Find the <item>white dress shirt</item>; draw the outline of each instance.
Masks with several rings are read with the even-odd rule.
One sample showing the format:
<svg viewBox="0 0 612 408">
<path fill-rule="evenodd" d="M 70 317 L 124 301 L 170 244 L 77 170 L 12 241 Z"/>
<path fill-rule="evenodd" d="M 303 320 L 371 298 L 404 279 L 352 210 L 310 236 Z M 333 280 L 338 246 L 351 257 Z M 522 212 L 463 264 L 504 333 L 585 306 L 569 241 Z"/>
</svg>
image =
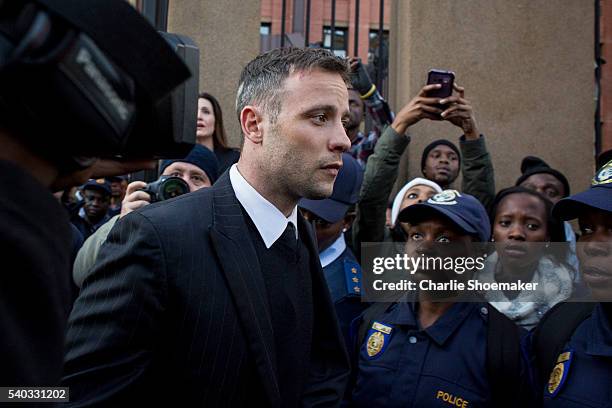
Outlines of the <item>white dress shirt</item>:
<svg viewBox="0 0 612 408">
<path fill-rule="evenodd" d="M 252 187 L 240 173 L 236 164 L 232 164 L 229 173 L 231 183 L 236 196 L 238 200 L 245 210 L 255 225 L 265 244 L 266 248 L 270 248 L 283 233 L 290 222 L 295 226 L 296 240 L 298 239 L 297 218 L 297 204 L 293 209 L 289 217 L 285 217 L 283 213 Z"/>
<path fill-rule="evenodd" d="M 330 264 L 334 261 L 345 251 L 346 247 L 346 243 L 344 237 L 344 233 L 341 233 L 339 237 L 327 248 L 319 254 L 321 265 L 323 268 Z"/>
</svg>

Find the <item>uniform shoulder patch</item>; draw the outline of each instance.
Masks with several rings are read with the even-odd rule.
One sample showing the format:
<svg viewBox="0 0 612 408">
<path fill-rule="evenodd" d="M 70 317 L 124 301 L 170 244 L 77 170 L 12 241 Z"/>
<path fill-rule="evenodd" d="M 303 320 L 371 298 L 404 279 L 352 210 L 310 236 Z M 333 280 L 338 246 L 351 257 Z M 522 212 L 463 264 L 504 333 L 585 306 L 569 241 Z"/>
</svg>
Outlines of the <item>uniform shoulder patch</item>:
<svg viewBox="0 0 612 408">
<path fill-rule="evenodd" d="M 550 375 L 548 383 L 546 390 L 549 396 L 554 397 L 558 394 L 566 380 L 568 376 L 572 358 L 573 356 L 573 350 L 566 350 L 559 355 L 556 363 Z"/>
<path fill-rule="evenodd" d="M 359 264 L 351 260 L 344 260 L 344 271 L 347 293 L 350 295 L 361 296 L 362 288 L 362 277 L 361 268 Z"/>
</svg>

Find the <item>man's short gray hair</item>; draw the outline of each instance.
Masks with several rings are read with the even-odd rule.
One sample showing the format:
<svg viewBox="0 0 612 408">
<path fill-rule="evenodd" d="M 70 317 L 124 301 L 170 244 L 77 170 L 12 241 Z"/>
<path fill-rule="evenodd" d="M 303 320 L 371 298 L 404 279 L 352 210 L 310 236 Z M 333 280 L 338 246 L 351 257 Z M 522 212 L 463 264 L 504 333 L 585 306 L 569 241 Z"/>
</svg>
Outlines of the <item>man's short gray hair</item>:
<svg viewBox="0 0 612 408">
<path fill-rule="evenodd" d="M 274 123 L 281 110 L 281 102 L 282 98 L 281 91 L 284 81 L 290 74 L 300 71 L 309 71 L 313 69 L 319 69 L 341 75 L 345 83 L 349 84 L 349 68 L 348 63 L 328 50 L 317 48 L 300 48 L 290 47 L 275 49 L 260 55 L 248 63 L 241 73 L 236 100 L 236 110 L 239 120 L 242 109 L 248 105 L 259 104 L 270 117 L 270 121 Z"/>
</svg>

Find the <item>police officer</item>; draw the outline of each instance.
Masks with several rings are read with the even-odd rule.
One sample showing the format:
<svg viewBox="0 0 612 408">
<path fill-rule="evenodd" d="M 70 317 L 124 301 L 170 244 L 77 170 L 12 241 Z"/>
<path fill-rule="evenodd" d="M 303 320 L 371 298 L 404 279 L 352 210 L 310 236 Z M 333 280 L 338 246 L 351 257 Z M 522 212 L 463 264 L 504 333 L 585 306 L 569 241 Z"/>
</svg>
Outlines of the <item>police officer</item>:
<svg viewBox="0 0 612 408">
<path fill-rule="evenodd" d="M 481 302 L 459 303 L 437 301 L 433 292 L 418 291 L 407 294 L 399 303 L 374 303 L 362 316 L 359 330 L 355 382 L 351 399 L 352 406 L 361 407 L 480 407 L 529 406 L 521 375 L 524 370 L 521 362 L 518 330 L 507 318 Z M 475 197 L 452 190 L 446 190 L 421 203 L 406 207 L 399 215 L 399 220 L 410 224 L 406 246 L 406 254 L 433 254 L 439 243 L 451 243 L 460 250 L 456 255 L 476 257 L 481 255 L 472 243 L 487 241 L 490 236 L 490 226 L 485 209 Z M 420 272 L 423 278 L 440 281 L 444 274 L 439 271 Z M 450 270 L 445 278 L 457 279 L 461 277 Z"/>
<path fill-rule="evenodd" d="M 347 245 L 345 239 L 345 233 L 351 226 L 355 218 L 354 207 L 359 198 L 359 194 L 363 178 L 363 171 L 360 164 L 349 153 L 343 153 L 343 165 L 339 172 L 334 185 L 333 193 L 329 198 L 322 200 L 301 199 L 299 205 L 306 219 L 314 225 L 319 252 L 319 257 L 338 317 L 343 334 L 347 340 L 350 322 L 362 312 L 366 304 L 361 302 L 361 268 L 351 249 Z"/>
<path fill-rule="evenodd" d="M 577 253 L 583 278 L 591 291 L 593 299 L 600 303 L 568 303 L 557 305 L 543 319 L 534 334 L 532 343 L 540 379 L 539 388 L 543 393 L 543 407 L 612 407 L 612 303 L 606 303 L 612 301 L 612 159 L 602 166 L 592 180 L 592 186 L 587 190 L 559 201 L 552 210 L 554 214 L 564 220 L 578 219 L 581 234 L 577 242 Z"/>
<path fill-rule="evenodd" d="M 111 187 L 109 182 L 103 178 L 98 179 L 91 179 L 81 188 L 81 194 L 84 199 L 83 207 L 72 217 L 71 221 L 75 227 L 79 230 L 85 240 L 110 219 L 108 212 L 110 206 L 111 194 Z"/>
</svg>

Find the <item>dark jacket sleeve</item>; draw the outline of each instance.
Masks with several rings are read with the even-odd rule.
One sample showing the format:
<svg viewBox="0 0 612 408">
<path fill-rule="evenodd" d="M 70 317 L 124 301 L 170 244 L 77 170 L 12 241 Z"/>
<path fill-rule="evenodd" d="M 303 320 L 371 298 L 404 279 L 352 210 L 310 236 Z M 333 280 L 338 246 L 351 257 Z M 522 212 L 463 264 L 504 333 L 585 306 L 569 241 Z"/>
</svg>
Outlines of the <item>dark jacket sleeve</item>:
<svg viewBox="0 0 612 408">
<path fill-rule="evenodd" d="M 362 242 L 382 242 L 384 238 L 387 206 L 390 194 L 397 176 L 400 159 L 411 139 L 407 136 L 399 134 L 389 125 L 383 132 L 375 147 L 373 154 L 369 157 L 365 172 L 358 205 L 357 217 L 353 226 L 354 248 L 359 248 Z"/>
<path fill-rule="evenodd" d="M 150 360 L 157 336 L 166 298 L 165 275 L 165 262 L 159 238 L 151 223 L 141 214 L 133 213 L 119 221 L 109 235 L 107 241 L 102 247 L 96 264 L 84 283 L 80 294 L 70 315 L 68 332 L 63 385 L 70 388 L 70 406 L 90 406 L 100 404 L 106 406 L 119 406 L 138 388 Z"/>
<path fill-rule="evenodd" d="M 461 136 L 460 141 L 460 145 L 462 156 L 462 192 L 472 195 L 478 199 L 488 211 L 495 197 L 495 184 L 493 167 L 489 153 L 486 148 L 484 136 L 481 134 L 477 140 L 466 140 L 465 136 Z"/>
</svg>

